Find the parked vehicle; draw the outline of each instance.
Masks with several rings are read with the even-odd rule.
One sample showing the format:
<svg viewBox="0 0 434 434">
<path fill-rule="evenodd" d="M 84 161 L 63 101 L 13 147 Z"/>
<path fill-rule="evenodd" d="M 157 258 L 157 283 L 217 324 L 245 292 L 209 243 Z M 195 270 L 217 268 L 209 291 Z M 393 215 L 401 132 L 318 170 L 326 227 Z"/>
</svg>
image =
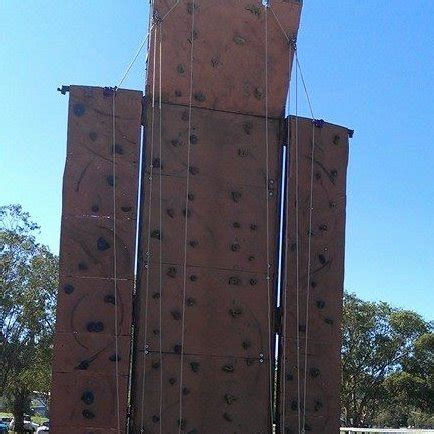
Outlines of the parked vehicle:
<svg viewBox="0 0 434 434">
<path fill-rule="evenodd" d="M 0 434 L 8 434 L 9 429 L 9 425 L 6 422 L 0 421 Z"/>
<path fill-rule="evenodd" d="M 24 424 L 24 428 L 27 433 L 32 433 L 30 434 L 36 433 L 36 431 L 39 426 L 31 421 L 30 419 L 26 418 L 25 417 Z M 12 419 L 9 425 L 9 430 L 13 431 L 15 428 L 15 423 L 14 419 Z"/>
<path fill-rule="evenodd" d="M 49 433 L 49 421 L 45 421 L 41 426 L 37 428 L 36 433 L 36 434 L 40 434 L 41 433 L 45 434 Z"/>
</svg>

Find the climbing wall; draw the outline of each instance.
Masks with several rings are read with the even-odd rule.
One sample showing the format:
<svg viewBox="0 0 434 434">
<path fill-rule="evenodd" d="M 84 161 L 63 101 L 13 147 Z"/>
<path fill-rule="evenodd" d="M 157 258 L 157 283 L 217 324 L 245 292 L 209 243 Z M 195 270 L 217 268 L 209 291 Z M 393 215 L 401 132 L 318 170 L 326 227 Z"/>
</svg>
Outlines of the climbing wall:
<svg viewBox="0 0 434 434">
<path fill-rule="evenodd" d="M 55 434 L 82 433 L 91 434 L 117 432 L 118 423 L 125 432 L 126 421 L 133 290 L 140 127 L 142 108 L 142 92 L 118 90 L 115 97 L 115 167 L 113 167 L 113 94 L 112 90 L 93 87 L 70 86 L 67 156 L 64 176 L 62 224 L 60 254 L 60 285 L 58 299 L 53 377 L 50 432 Z M 117 316 L 118 350 L 116 353 L 115 322 Z M 120 417 L 118 422 L 118 404 Z"/>
<path fill-rule="evenodd" d="M 150 52 L 147 108 L 145 116 L 145 154 L 141 205 L 142 211 L 139 250 L 139 274 L 134 316 L 135 332 L 133 367 L 131 432 L 164 433 L 225 433 L 271 433 L 271 401 L 274 352 L 272 341 L 274 326 L 275 280 L 281 145 L 284 140 L 280 118 L 285 103 L 291 52 L 277 20 L 268 12 L 268 55 L 266 68 L 266 15 L 261 2 L 226 0 L 216 2 L 202 1 L 173 3 L 161 0 L 155 2 L 155 23 Z M 299 2 L 273 1 L 284 27 L 292 36 L 297 31 L 300 9 Z"/>
<path fill-rule="evenodd" d="M 341 367 L 340 362 L 342 304 L 344 269 L 345 216 L 346 196 L 346 174 L 348 159 L 348 129 L 319 121 L 313 127 L 312 120 L 300 118 L 291 120 L 290 161 L 288 187 L 289 196 L 288 207 L 288 275 L 286 296 L 282 302 L 283 325 L 282 330 L 285 346 L 281 364 L 279 432 L 288 433 L 298 433 L 304 426 L 305 432 L 326 433 L 339 433 Z M 298 202 L 299 224 L 298 238 L 299 288 L 297 297 L 297 241 L 296 226 L 297 204 L 296 200 L 297 142 L 298 146 Z M 309 217 L 311 186 L 312 148 L 314 142 L 312 225 L 310 230 Z M 309 274 L 309 231 L 311 243 L 311 257 Z"/>
</svg>

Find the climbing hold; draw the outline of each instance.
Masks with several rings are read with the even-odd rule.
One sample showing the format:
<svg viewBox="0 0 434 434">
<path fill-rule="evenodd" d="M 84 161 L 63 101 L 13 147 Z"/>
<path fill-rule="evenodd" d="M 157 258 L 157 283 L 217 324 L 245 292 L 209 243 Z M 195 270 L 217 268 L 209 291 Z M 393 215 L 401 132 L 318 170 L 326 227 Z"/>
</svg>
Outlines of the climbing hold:
<svg viewBox="0 0 434 434">
<path fill-rule="evenodd" d="M 63 289 L 66 294 L 68 294 L 68 295 L 73 293 L 75 288 L 73 288 L 75 287 L 69 284 L 66 284 Z"/>
<path fill-rule="evenodd" d="M 104 238 L 100 237 L 97 241 L 97 249 L 101 251 L 104 251 L 110 248 L 110 245 Z"/>
<path fill-rule="evenodd" d="M 81 400 L 87 405 L 91 405 L 94 401 L 94 394 L 90 391 L 86 391 L 82 393 Z"/>
<path fill-rule="evenodd" d="M 77 103 L 73 105 L 73 110 L 74 114 L 78 117 L 80 117 L 85 114 L 85 109 L 84 105 L 80 103 Z"/>
</svg>

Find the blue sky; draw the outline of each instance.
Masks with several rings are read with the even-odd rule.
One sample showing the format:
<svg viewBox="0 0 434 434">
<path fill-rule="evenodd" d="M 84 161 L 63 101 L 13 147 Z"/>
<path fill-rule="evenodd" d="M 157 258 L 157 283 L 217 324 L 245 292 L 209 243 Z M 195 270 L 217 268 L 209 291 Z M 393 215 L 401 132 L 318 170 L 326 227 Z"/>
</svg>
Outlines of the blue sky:
<svg viewBox="0 0 434 434">
<path fill-rule="evenodd" d="M 433 180 L 434 148 L 432 113 L 434 94 L 434 2 L 430 0 L 381 2 L 370 0 L 305 0 L 298 49 L 316 116 L 355 129 L 355 135 L 351 142 L 348 188 L 347 246 L 345 287 L 366 299 L 387 301 L 395 305 L 413 309 L 432 320 L 434 309 L 434 184 Z M 58 252 L 62 175 L 65 157 L 67 98 L 55 91 L 58 85 L 77 84 L 114 86 L 146 33 L 148 8 L 146 0 L 64 0 L 60 3 L 48 0 L 1 0 L 0 5 L 0 169 L 0 204 L 21 203 L 42 226 L 41 240 Z M 125 82 L 125 87 L 142 89 L 144 61 L 141 55 Z M 309 114 L 305 105 L 300 114 Z"/>
</svg>

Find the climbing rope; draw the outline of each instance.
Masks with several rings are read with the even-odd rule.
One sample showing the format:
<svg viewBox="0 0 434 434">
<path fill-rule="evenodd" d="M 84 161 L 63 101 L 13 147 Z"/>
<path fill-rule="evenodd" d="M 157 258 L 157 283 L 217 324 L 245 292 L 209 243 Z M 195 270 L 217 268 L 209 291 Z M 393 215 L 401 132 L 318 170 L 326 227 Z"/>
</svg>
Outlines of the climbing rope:
<svg viewBox="0 0 434 434">
<path fill-rule="evenodd" d="M 116 388 L 116 410 L 117 430 L 118 434 L 121 434 L 120 423 L 120 392 L 119 369 L 119 349 L 118 310 L 118 298 L 117 275 L 117 236 L 116 225 L 117 223 L 116 208 L 116 159 L 116 90 L 112 96 L 112 166 L 113 188 L 113 273 L 114 295 L 114 321 L 115 343 L 115 366 Z"/>
<path fill-rule="evenodd" d="M 148 213 L 147 238 L 147 242 L 145 263 L 145 267 L 147 271 L 146 276 L 145 299 L 145 317 L 144 338 L 143 361 L 143 369 L 141 403 L 141 432 L 144 432 L 144 410 L 145 394 L 146 372 L 146 357 L 149 353 L 149 346 L 147 342 L 148 324 L 148 311 L 149 289 L 149 285 L 151 265 L 151 253 L 150 249 L 151 245 L 151 229 L 152 213 L 153 177 L 154 137 L 155 113 L 155 89 L 156 61 L 157 29 L 154 30 L 153 44 L 153 48 L 152 95 L 151 133 L 150 165 L 149 166 L 150 174 L 148 178 L 149 182 L 148 205 L 147 211 Z"/>
<path fill-rule="evenodd" d="M 273 400 L 274 366 L 272 355 L 272 311 L 271 304 L 270 261 L 270 246 L 269 207 L 270 193 L 269 189 L 270 185 L 269 162 L 269 111 L 268 102 L 269 93 L 268 84 L 268 46 L 269 42 L 268 21 L 268 11 L 269 5 L 264 3 L 265 19 L 265 103 L 265 134 L 266 156 L 266 174 L 265 191 L 266 213 L 266 277 L 268 309 L 268 348 L 269 370 L 269 392 L 270 420 L 271 426 L 273 426 L 274 420 L 274 404 Z"/>
<path fill-rule="evenodd" d="M 179 413 L 178 430 L 179 434 L 183 431 L 183 368 L 184 362 L 185 326 L 186 296 L 187 274 L 187 251 L 188 229 L 189 203 L 188 196 L 189 196 L 190 180 L 190 155 L 191 151 L 192 109 L 193 87 L 193 64 L 195 21 L 195 0 L 192 0 L 191 39 L 190 62 L 190 77 L 189 100 L 188 123 L 188 140 L 187 153 L 186 176 L 185 210 L 184 243 L 183 281 L 183 293 L 182 315 L 181 338 L 180 376 L 179 395 Z"/>
</svg>

